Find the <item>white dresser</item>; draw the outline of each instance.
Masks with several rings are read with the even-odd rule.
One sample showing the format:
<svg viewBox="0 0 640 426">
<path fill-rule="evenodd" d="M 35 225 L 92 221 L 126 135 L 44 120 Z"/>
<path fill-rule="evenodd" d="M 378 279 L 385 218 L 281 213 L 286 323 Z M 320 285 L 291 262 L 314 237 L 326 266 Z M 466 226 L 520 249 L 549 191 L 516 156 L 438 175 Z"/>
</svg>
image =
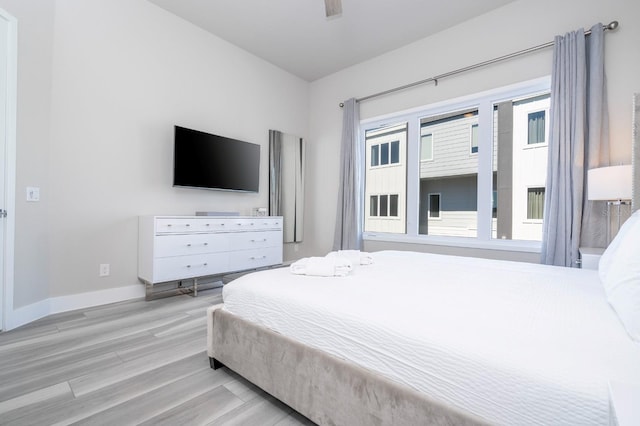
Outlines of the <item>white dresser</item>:
<svg viewBox="0 0 640 426">
<path fill-rule="evenodd" d="M 227 217 L 205 216 L 139 216 L 139 229 L 138 276 L 148 287 L 154 284 L 187 279 L 194 279 L 194 292 L 197 296 L 197 278 L 248 270 L 282 263 L 283 253 L 283 234 L 282 217 L 251 217 L 235 216 Z"/>
</svg>

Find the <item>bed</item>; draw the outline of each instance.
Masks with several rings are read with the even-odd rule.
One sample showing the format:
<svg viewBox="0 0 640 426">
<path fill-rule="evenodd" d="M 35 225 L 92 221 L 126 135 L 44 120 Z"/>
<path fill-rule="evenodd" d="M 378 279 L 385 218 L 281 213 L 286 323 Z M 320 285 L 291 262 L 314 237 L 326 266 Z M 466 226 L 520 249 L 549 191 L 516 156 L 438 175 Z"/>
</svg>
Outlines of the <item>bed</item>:
<svg viewBox="0 0 640 426">
<path fill-rule="evenodd" d="M 286 267 L 243 276 L 224 287 L 224 305 L 212 307 L 208 313 L 208 353 L 213 367 L 227 366 L 317 423 L 347 425 L 488 424 L 610 424 L 608 385 L 610 381 L 640 383 L 640 343 L 633 338 L 633 310 L 638 311 L 638 290 L 619 294 L 631 308 L 631 315 L 615 302 L 607 273 L 620 280 L 620 259 L 637 263 L 628 252 L 633 241 L 622 244 L 616 238 L 603 257 L 600 271 L 389 250 L 371 254 L 374 264 L 356 267 L 348 276 L 334 278 L 292 275 Z M 640 216 L 637 217 L 629 234 L 640 236 Z M 640 279 L 640 269 L 632 269 L 632 276 Z"/>
</svg>

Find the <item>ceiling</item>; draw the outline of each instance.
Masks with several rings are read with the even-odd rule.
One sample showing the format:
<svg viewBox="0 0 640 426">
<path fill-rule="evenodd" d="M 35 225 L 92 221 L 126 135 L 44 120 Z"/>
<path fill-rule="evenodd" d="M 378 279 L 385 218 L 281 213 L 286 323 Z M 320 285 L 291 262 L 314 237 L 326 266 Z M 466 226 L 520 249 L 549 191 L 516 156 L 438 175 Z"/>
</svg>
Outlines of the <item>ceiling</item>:
<svg viewBox="0 0 640 426">
<path fill-rule="evenodd" d="M 324 0 L 149 0 L 149 1 L 223 39 L 307 81 L 312 81 L 428 36 L 509 3 L 515 0 L 342 0 L 343 14 L 332 18 L 325 18 Z"/>
</svg>

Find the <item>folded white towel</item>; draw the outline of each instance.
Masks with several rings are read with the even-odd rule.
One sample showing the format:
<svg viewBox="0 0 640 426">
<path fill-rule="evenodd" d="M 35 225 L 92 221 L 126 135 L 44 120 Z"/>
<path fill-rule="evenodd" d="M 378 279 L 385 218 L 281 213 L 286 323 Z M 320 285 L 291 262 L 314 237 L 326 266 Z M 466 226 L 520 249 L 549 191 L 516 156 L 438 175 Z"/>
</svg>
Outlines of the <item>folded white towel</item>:
<svg viewBox="0 0 640 426">
<path fill-rule="evenodd" d="M 327 257 L 310 257 L 301 259 L 291 264 L 290 271 L 294 274 L 300 275 L 321 276 L 335 276 L 342 277 L 348 275 L 353 268 L 351 260 L 341 257 L 335 257 L 331 258 Z"/>
<path fill-rule="evenodd" d="M 340 257 L 349 259 L 354 265 L 369 265 L 373 264 L 373 258 L 371 254 L 367 252 L 363 252 L 358 250 L 340 250 L 338 251 L 331 252 L 325 257 Z"/>
</svg>

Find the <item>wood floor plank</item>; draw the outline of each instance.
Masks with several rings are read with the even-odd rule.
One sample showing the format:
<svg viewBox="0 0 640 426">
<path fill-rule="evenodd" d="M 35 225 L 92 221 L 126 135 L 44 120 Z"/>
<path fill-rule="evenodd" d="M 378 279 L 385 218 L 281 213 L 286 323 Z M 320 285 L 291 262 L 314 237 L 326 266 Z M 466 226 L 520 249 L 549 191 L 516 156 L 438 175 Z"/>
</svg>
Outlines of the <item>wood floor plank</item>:
<svg viewBox="0 0 640 426">
<path fill-rule="evenodd" d="M 64 382 L 47 387 L 40 388 L 26 394 L 0 402 L 0 423 L 4 423 L 11 418 L 18 418 L 23 416 L 31 410 L 35 406 L 40 406 L 72 400 L 74 396 L 68 383 Z"/>
<path fill-rule="evenodd" d="M 104 425 L 139 424 L 174 408 L 206 392 L 221 386 L 227 381 L 231 380 L 230 376 L 223 370 L 210 370 L 192 374 L 174 382 L 170 388 L 166 387 L 159 388 L 144 394 L 86 418 L 75 424 L 90 425 Z M 238 398 L 238 404 L 243 403 Z"/>
<path fill-rule="evenodd" d="M 185 402 L 171 409 L 149 419 L 141 424 L 146 426 L 163 425 L 169 426 L 180 425 L 201 425 L 206 424 L 218 418 L 245 403 L 228 390 L 223 386 L 219 386 Z"/>
<path fill-rule="evenodd" d="M 106 353 L 87 360 L 83 360 L 73 364 L 60 364 L 49 370 L 40 370 L 37 374 L 33 374 L 23 378 L 19 378 L 10 382 L 4 383 L 0 389 L 0 401 L 3 401 L 32 392 L 38 389 L 49 386 L 80 377 L 99 368 L 104 368 L 104 367 L 117 369 L 123 363 L 115 353 Z M 33 368 L 37 368 L 36 364 Z"/>
<path fill-rule="evenodd" d="M 95 372 L 70 380 L 70 384 L 73 391 L 76 396 L 80 396 L 120 381 L 128 377 L 161 367 L 195 354 L 202 353 L 205 348 L 206 342 L 206 336 L 202 336 L 200 342 L 191 342 L 174 347 L 170 347 L 133 360 L 124 362 L 119 365 L 112 367 L 103 368 Z"/>
<path fill-rule="evenodd" d="M 117 353 L 121 351 L 133 350 L 132 348 L 143 348 L 158 340 L 156 337 L 146 332 L 142 332 L 133 335 L 116 338 L 81 348 L 74 348 L 64 352 L 56 353 L 49 355 L 46 353 L 14 359 L 7 359 L 3 360 L 8 368 L 3 368 L 0 362 L 0 382 L 16 380 L 21 377 L 27 377 L 57 366 L 61 364 L 73 364 L 78 361 L 87 360 L 106 353 Z"/>
<path fill-rule="evenodd" d="M 229 426 L 233 425 L 254 426 L 269 426 L 274 425 L 288 416 L 292 409 L 271 396 L 264 398 L 255 398 L 209 423 L 210 426 Z"/>
<path fill-rule="evenodd" d="M 171 388 L 173 383 L 180 379 L 193 374 L 206 374 L 210 369 L 204 353 L 200 353 L 159 368 L 133 376 L 121 381 L 74 399 L 65 403 L 58 404 L 53 407 L 38 407 L 32 410 L 17 422 L 8 422 L 7 425 L 16 425 L 31 424 L 35 425 L 54 424 L 68 424 L 76 422 L 117 405 L 159 388 L 164 387 Z"/>
</svg>

